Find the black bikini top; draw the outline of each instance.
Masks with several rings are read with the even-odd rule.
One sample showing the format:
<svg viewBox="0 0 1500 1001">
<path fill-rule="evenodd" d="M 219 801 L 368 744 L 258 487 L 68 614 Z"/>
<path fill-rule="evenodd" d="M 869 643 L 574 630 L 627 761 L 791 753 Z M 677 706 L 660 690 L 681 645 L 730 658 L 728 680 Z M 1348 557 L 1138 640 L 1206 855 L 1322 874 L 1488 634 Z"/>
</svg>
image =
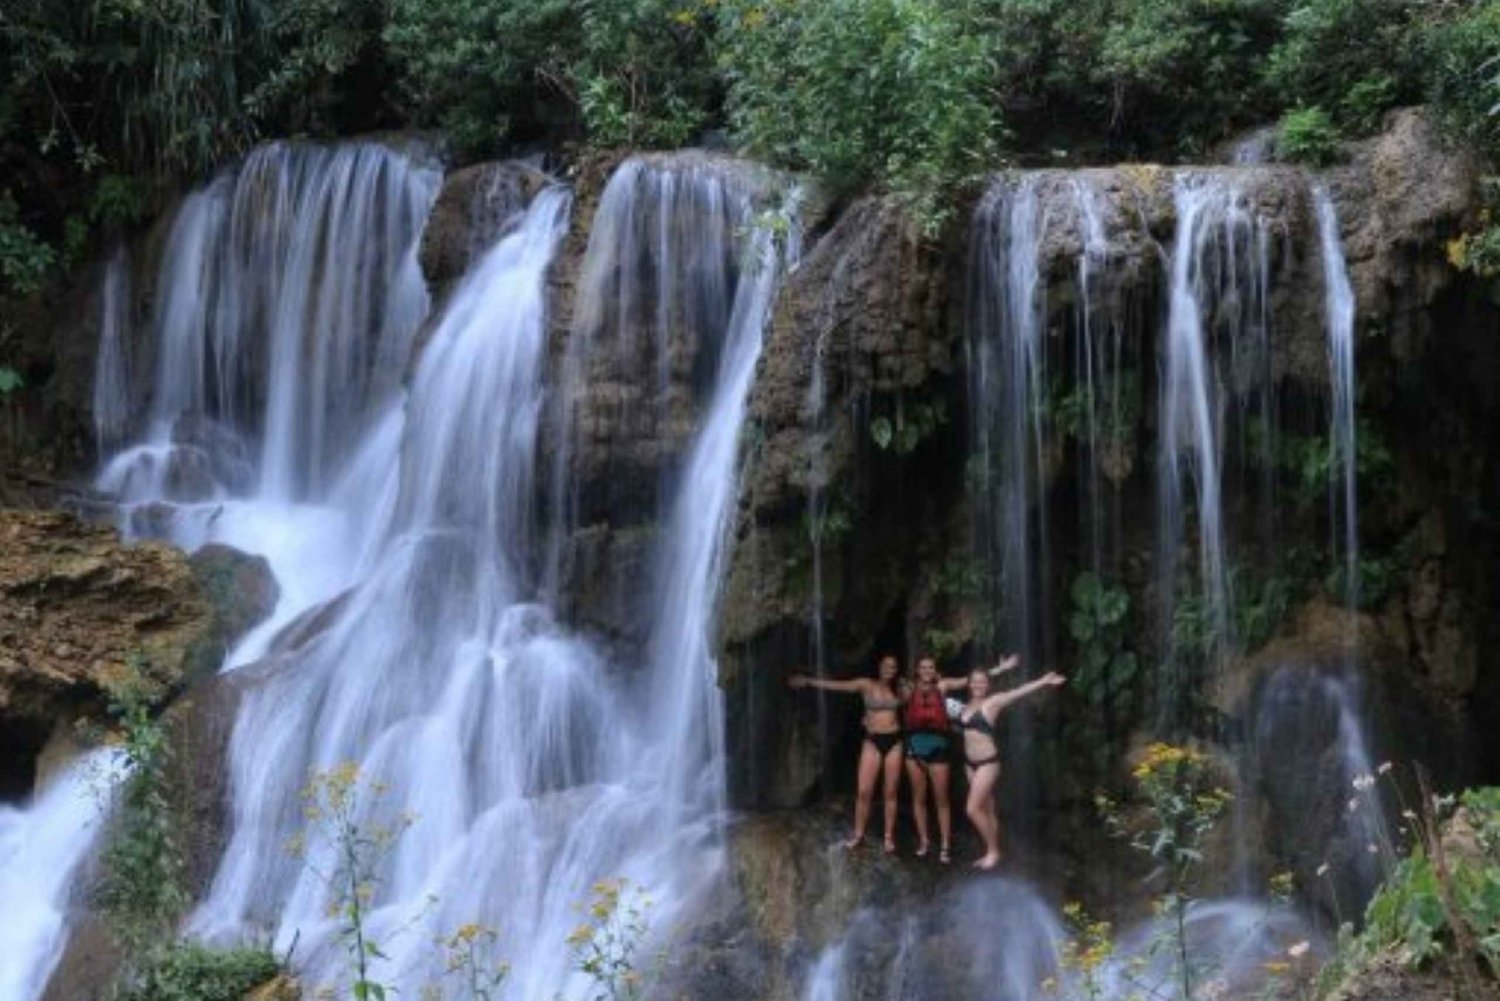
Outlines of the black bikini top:
<svg viewBox="0 0 1500 1001">
<path fill-rule="evenodd" d="M 985 716 L 982 710 L 975 710 L 971 716 L 960 718 L 960 726 L 964 729 L 975 730 L 995 740 L 996 736 L 993 725 Z"/>
</svg>

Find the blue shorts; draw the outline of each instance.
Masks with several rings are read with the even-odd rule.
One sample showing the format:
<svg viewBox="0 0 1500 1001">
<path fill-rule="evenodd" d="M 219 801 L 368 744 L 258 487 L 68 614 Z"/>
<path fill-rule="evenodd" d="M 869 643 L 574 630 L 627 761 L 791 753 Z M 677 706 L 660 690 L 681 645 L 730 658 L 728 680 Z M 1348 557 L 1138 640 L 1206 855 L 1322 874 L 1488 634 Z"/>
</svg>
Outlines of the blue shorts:
<svg viewBox="0 0 1500 1001">
<path fill-rule="evenodd" d="M 930 732 L 916 732 L 907 736 L 907 754 L 918 761 L 929 764 L 947 763 L 949 759 L 950 742 L 947 735 Z"/>
</svg>

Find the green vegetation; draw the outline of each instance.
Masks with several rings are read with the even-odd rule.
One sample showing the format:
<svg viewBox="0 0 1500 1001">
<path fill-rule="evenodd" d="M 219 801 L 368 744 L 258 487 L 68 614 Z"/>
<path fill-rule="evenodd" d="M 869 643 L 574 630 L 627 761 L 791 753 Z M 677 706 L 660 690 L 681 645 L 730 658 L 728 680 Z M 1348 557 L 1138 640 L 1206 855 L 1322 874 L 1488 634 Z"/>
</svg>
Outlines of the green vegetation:
<svg viewBox="0 0 1500 1001">
<path fill-rule="evenodd" d="M 1500 0 L 327 0 L 85 0 L 78 4 L 12 4 L 0 18 L 0 161 L 8 192 L 0 197 L 0 294 L 27 294 L 105 231 L 149 216 L 165 191 L 194 179 L 266 135 L 337 135 L 393 127 L 438 128 L 461 156 L 492 155 L 514 144 L 676 147 L 716 130 L 739 148 L 776 165 L 810 171 L 839 196 L 870 188 L 895 194 L 932 233 L 944 222 L 954 191 L 1008 159 L 1174 158 L 1199 153 L 1240 127 L 1284 116 L 1283 139 L 1292 156 L 1319 164 L 1335 155 L 1334 137 L 1367 134 L 1397 104 L 1430 100 L 1449 129 L 1492 156 L 1500 152 Z M 1491 243 L 1475 234 L 1473 267 L 1492 267 Z"/>
<path fill-rule="evenodd" d="M 169 798 L 167 772 L 173 753 L 164 727 L 157 717 L 144 661 L 132 656 L 127 674 L 111 690 L 109 708 L 117 726 L 117 771 L 123 777 L 109 839 L 103 851 L 100 880 L 96 890 L 98 907 L 124 958 L 126 984 L 157 963 L 174 938 L 175 925 L 189 902 L 183 876 L 185 864 L 176 815 Z"/>
<path fill-rule="evenodd" d="M 282 966 L 266 947 L 216 950 L 176 939 L 176 926 L 188 905 L 180 816 L 172 801 L 168 776 L 173 752 L 167 731 L 156 711 L 160 688 L 151 682 L 148 662 L 134 655 L 127 659 L 127 672 L 111 686 L 109 710 L 115 724 L 112 733 L 92 735 L 107 740 L 118 749 L 111 773 L 120 780 L 94 895 L 107 929 L 120 951 L 123 963 L 114 988 L 118 1001 L 238 1001 L 249 990 L 277 976 Z"/>
<path fill-rule="evenodd" d="M 1347 923 L 1341 927 L 1336 952 L 1316 978 L 1316 997 L 1329 997 L 1346 984 L 1359 983 L 1366 970 L 1388 971 L 1391 966 L 1416 972 L 1442 965 L 1441 979 L 1463 997 L 1490 996 L 1490 985 L 1500 974 L 1500 788 L 1473 788 L 1456 797 L 1434 795 L 1419 771 L 1417 783 L 1421 798 L 1401 813 L 1411 846 L 1388 874 L 1368 906 L 1359 932 Z M 1378 809 L 1371 791 L 1383 779 L 1399 802 L 1407 802 L 1388 763 L 1375 775 L 1361 776 L 1354 784 L 1365 795 L 1356 798 L 1359 809 Z"/>
<path fill-rule="evenodd" d="M 991 93 L 990 54 L 979 21 L 981 5 L 970 0 L 796 0 L 768 4 L 760 0 L 725 0 L 718 4 L 718 65 L 726 81 L 728 118 L 739 140 L 750 152 L 788 166 L 812 171 L 839 193 L 881 182 L 910 204 L 931 230 L 943 222 L 951 189 L 991 167 L 1001 132 Z"/>
<path fill-rule="evenodd" d="M 496 958 L 494 954 L 498 937 L 495 929 L 474 923 L 462 926 L 441 942 L 445 955 L 445 971 L 460 982 L 463 995 L 470 1001 L 494 1001 L 510 972 L 509 964 Z M 436 996 L 441 996 L 435 992 L 427 992 Z"/>
<path fill-rule="evenodd" d="M 1106 136 L 1105 150 L 1085 149 L 1085 153 L 1137 156 L 1193 154 L 1252 118 L 1265 115 L 1269 99 L 1262 82 L 1261 63 L 1276 38 L 1284 2 L 1276 0 L 988 0 L 1003 108 L 1022 136 L 1038 135 L 1050 147 L 1090 142 L 1092 136 Z"/>
<path fill-rule="evenodd" d="M 1316 167 L 1326 165 L 1338 159 L 1339 130 L 1327 113 L 1317 106 L 1289 110 L 1279 122 L 1277 147 L 1280 154 L 1286 159 Z"/>
<path fill-rule="evenodd" d="M 870 421 L 869 429 L 872 441 L 881 451 L 891 451 L 898 455 L 909 454 L 950 422 L 944 399 L 938 398 L 931 401 L 904 407 L 898 399 L 893 414 L 877 416 Z"/>
<path fill-rule="evenodd" d="M 1494 976 L 1500 976 L 1500 787 L 1466 790 L 1457 801 L 1460 808 L 1449 826 L 1461 824 L 1471 837 L 1445 849 L 1438 843 L 1443 833 L 1435 827 L 1424 833 L 1417 847 L 1396 868 L 1369 905 L 1360 944 L 1375 951 L 1390 950 L 1407 966 L 1423 966 L 1446 952 L 1472 947 Z M 1435 815 L 1453 804 L 1436 801 L 1427 819 L 1417 817 L 1417 825 L 1436 824 Z"/>
<path fill-rule="evenodd" d="M 586 920 L 567 938 L 578 969 L 589 977 L 592 985 L 589 1001 L 642 1001 L 649 996 L 665 957 L 657 956 L 652 968 L 642 969 L 637 954 L 649 929 L 648 917 L 652 904 L 650 898 L 637 886 L 624 879 L 599 881 L 593 888 Z"/>
<path fill-rule="evenodd" d="M 224 951 L 214 950 L 187 941 L 171 944 L 136 981 L 118 995 L 117 1001 L 241 1001 L 249 991 L 272 980 L 281 973 L 281 964 L 267 948 L 244 948 Z"/>
<path fill-rule="evenodd" d="M 1187 933 L 1187 916 L 1192 900 L 1188 889 L 1193 872 L 1203 863 L 1203 845 L 1232 800 L 1229 792 L 1214 783 L 1209 760 L 1195 749 L 1153 742 L 1132 770 L 1132 803 L 1120 804 L 1103 795 L 1096 796 L 1096 807 L 1110 832 L 1150 859 L 1156 868 L 1152 878 L 1161 886 L 1154 905 L 1158 920 L 1144 957 L 1165 959 L 1165 971 L 1157 981 L 1142 957 L 1116 966 L 1113 972 L 1122 979 L 1131 996 L 1166 1001 L 1192 1001 L 1206 977 L 1201 956 L 1195 955 Z M 1043 986 L 1067 998 L 1091 1001 L 1108 996 L 1104 968 L 1118 958 L 1110 924 L 1089 918 L 1078 903 L 1063 908 L 1072 935 L 1058 953 L 1062 980 L 1054 979 Z"/>
<path fill-rule="evenodd" d="M 502 140 L 556 130 L 576 137 L 580 131 L 596 146 L 676 146 L 689 142 L 706 121 L 715 101 L 709 51 L 709 5 L 681 0 L 448 0 L 393 0 L 383 37 L 399 73 L 399 88 L 417 105 L 417 122 L 442 127 L 462 151 L 491 152 Z"/>
<path fill-rule="evenodd" d="M 1332 122 L 1357 134 L 1376 130 L 1385 111 L 1399 103 L 1411 103 L 1421 98 L 1419 31 L 1433 4 L 1404 0 L 1300 0 L 1290 5 L 1284 19 L 1284 35 L 1272 53 L 1267 72 L 1268 81 L 1273 90 L 1290 104 L 1320 109 Z"/>
<path fill-rule="evenodd" d="M 384 820 L 369 819 L 370 812 L 387 791 L 383 784 L 363 780 L 356 765 L 344 764 L 314 776 L 302 793 L 303 811 L 310 827 L 302 839 L 292 845 L 294 854 L 302 856 L 312 842 L 317 860 L 326 856 L 315 848 L 320 844 L 333 861 L 321 874 L 330 894 L 329 913 L 339 921 L 338 937 L 348 959 L 351 995 L 357 1001 L 383 1001 L 396 992 L 394 987 L 376 979 L 376 965 L 388 958 L 370 934 L 369 917 L 380 883 L 383 863 L 414 818 L 404 814 Z"/>
<path fill-rule="evenodd" d="M 1093 572 L 1083 572 L 1075 578 L 1070 588 L 1072 607 L 1068 619 L 1068 630 L 1079 651 L 1074 673 L 1074 687 L 1093 703 L 1101 705 L 1113 702 L 1128 689 L 1138 673 L 1139 662 L 1135 653 L 1128 649 L 1130 600 L 1125 588 L 1110 584 Z"/>
</svg>

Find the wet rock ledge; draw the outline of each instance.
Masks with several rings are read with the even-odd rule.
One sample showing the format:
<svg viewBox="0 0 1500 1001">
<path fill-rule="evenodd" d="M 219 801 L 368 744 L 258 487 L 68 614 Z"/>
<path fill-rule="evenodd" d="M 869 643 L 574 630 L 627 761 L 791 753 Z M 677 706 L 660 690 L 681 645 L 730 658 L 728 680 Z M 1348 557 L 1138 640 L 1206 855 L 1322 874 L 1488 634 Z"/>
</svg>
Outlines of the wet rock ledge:
<svg viewBox="0 0 1500 1001">
<path fill-rule="evenodd" d="M 191 557 L 161 543 L 124 544 L 114 529 L 87 523 L 63 512 L 0 510 L 0 796 L 21 795 L 30 790 L 38 769 L 38 756 L 53 733 L 65 734 L 75 720 L 103 711 L 109 686 L 128 672 L 132 659 L 163 700 L 217 669 L 229 645 L 272 612 L 279 592 L 266 561 L 222 546 L 206 546 Z"/>
</svg>

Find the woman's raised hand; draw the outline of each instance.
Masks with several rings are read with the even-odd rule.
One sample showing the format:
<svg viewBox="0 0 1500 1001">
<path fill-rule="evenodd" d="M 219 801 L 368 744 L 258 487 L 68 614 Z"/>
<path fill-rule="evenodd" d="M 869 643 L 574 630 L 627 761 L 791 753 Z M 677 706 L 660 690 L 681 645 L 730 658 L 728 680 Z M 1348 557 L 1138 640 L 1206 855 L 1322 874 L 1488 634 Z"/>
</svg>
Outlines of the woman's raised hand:
<svg viewBox="0 0 1500 1001">
<path fill-rule="evenodd" d="M 994 669 L 994 673 L 1002 673 L 1015 669 L 1020 663 L 1020 658 L 1019 654 L 1012 653 L 999 661 Z"/>
<path fill-rule="evenodd" d="M 1045 684 L 1053 687 L 1060 686 L 1066 683 L 1067 679 L 1064 675 L 1054 671 L 1046 674 L 1039 680 Z"/>
</svg>

